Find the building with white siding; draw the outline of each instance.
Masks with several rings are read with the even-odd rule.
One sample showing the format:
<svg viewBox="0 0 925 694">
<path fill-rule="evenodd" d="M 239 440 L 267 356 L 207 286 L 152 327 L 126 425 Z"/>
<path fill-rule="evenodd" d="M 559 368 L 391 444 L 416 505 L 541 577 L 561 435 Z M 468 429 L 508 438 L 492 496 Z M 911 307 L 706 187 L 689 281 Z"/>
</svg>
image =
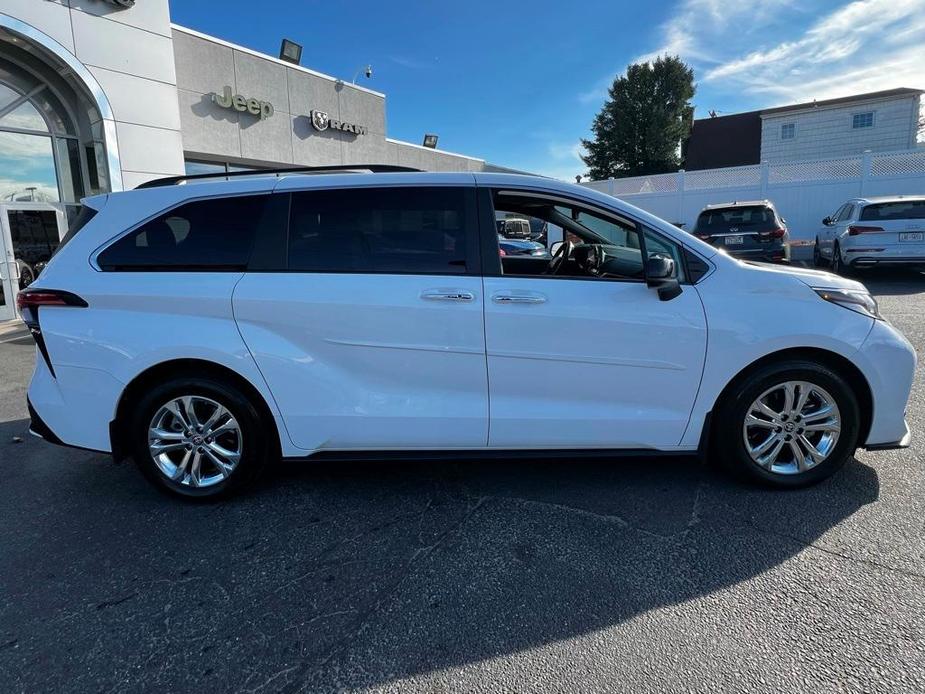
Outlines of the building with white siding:
<svg viewBox="0 0 925 694">
<path fill-rule="evenodd" d="M 736 166 L 754 165 L 763 162 L 776 163 L 857 155 L 866 151 L 883 152 L 915 149 L 919 126 L 921 89 L 898 88 L 883 91 L 790 105 L 737 114 L 694 120 L 689 138 L 683 143 L 684 168 L 689 171 Z"/>
<path fill-rule="evenodd" d="M 915 147 L 920 109 L 921 90 L 897 89 L 892 91 L 763 110 L 761 114 L 761 160 L 773 163 L 856 155 L 866 151 L 879 152 L 903 150 Z"/>
</svg>

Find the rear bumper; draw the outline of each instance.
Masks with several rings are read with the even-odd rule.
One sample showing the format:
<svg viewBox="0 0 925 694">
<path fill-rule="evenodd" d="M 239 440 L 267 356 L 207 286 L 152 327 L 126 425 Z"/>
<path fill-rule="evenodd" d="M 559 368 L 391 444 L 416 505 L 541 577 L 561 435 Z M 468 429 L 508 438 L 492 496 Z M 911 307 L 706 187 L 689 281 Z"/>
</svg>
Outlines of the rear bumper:
<svg viewBox="0 0 925 694">
<path fill-rule="evenodd" d="M 109 423 L 113 420 L 119 398 L 124 388 L 122 384 L 103 371 L 56 364 L 55 370 L 57 377 L 53 376 L 43 359 L 37 359 L 27 396 L 31 414 L 36 425 L 34 433 L 51 442 L 77 448 L 110 453 L 112 444 Z M 47 436 L 50 431 L 54 437 Z"/>
<path fill-rule="evenodd" d="M 847 261 L 850 266 L 860 268 L 865 267 L 884 266 L 888 265 L 895 266 L 925 265 L 925 256 L 877 256 L 864 255 L 853 258 L 849 256 Z M 846 250 L 847 255 L 850 251 Z"/>
<path fill-rule="evenodd" d="M 37 413 L 28 397 L 27 398 L 27 405 L 30 418 L 29 433 L 50 443 L 58 445 L 64 445 L 62 441 L 58 437 Z"/>
<path fill-rule="evenodd" d="M 34 436 L 42 439 L 49 443 L 64 447 L 101 453 L 108 454 L 108 451 L 104 451 L 97 449 L 74 445 L 63 442 L 41 417 L 34 408 L 27 395 L 27 405 L 30 418 L 29 433 Z"/>
<path fill-rule="evenodd" d="M 788 262 L 790 259 L 790 251 L 789 246 L 781 244 L 768 245 L 768 247 L 739 249 L 721 244 L 710 244 L 719 249 L 725 250 L 728 255 L 734 258 L 762 262 Z"/>
</svg>

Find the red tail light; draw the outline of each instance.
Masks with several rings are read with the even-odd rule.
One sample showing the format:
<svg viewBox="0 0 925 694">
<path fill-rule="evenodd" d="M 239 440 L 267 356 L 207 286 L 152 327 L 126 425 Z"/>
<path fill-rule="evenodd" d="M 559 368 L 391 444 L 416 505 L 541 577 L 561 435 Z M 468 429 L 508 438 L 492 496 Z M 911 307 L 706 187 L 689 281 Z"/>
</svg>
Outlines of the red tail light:
<svg viewBox="0 0 925 694">
<path fill-rule="evenodd" d="M 17 308 L 21 314 L 28 309 L 36 309 L 42 306 L 70 306 L 87 307 L 87 302 L 72 293 L 56 290 L 28 289 L 18 293 L 17 298 Z"/>
<path fill-rule="evenodd" d="M 884 231 L 883 227 L 869 226 L 851 225 L 847 227 L 848 235 L 854 236 L 865 233 L 875 233 Z"/>
<path fill-rule="evenodd" d="M 770 231 L 759 232 L 758 235 L 759 239 L 765 241 L 772 239 L 776 239 L 783 238 L 786 233 L 786 229 L 782 228 L 778 228 Z"/>
</svg>

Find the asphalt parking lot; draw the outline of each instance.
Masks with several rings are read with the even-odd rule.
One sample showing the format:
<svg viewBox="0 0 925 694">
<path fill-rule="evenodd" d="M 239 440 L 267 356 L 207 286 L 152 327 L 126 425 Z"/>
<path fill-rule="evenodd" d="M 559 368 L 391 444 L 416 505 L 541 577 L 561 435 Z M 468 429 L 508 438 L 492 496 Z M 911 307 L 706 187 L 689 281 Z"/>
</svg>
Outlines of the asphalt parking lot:
<svg viewBox="0 0 925 694">
<path fill-rule="evenodd" d="M 905 451 L 861 452 L 838 476 L 806 491 L 776 492 L 741 486 L 705 466 L 684 460 L 542 461 L 429 464 L 279 464 L 249 494 L 222 504 L 186 504 L 156 493 L 129 464 L 116 465 L 103 455 L 54 447 L 26 435 L 25 389 L 34 358 L 31 338 L 0 337 L 0 691 L 222 691 L 567 692 L 590 691 L 925 692 L 925 489 L 923 433 Z M 925 354 L 925 275 L 894 272 L 865 276 L 884 313 Z M 908 419 L 914 432 L 925 431 L 925 384 L 918 374 Z"/>
</svg>

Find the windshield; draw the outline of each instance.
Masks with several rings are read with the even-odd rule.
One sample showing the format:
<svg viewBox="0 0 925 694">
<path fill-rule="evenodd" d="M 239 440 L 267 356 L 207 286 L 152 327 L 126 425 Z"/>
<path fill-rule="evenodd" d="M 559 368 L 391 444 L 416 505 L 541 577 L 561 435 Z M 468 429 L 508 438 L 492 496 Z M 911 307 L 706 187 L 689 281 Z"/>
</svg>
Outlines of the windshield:
<svg viewBox="0 0 925 694">
<path fill-rule="evenodd" d="M 702 211 L 697 220 L 694 233 L 722 233 L 734 229 L 744 231 L 768 231 L 778 227 L 774 211 L 766 206 L 742 206 L 744 207 L 721 208 Z"/>
</svg>

